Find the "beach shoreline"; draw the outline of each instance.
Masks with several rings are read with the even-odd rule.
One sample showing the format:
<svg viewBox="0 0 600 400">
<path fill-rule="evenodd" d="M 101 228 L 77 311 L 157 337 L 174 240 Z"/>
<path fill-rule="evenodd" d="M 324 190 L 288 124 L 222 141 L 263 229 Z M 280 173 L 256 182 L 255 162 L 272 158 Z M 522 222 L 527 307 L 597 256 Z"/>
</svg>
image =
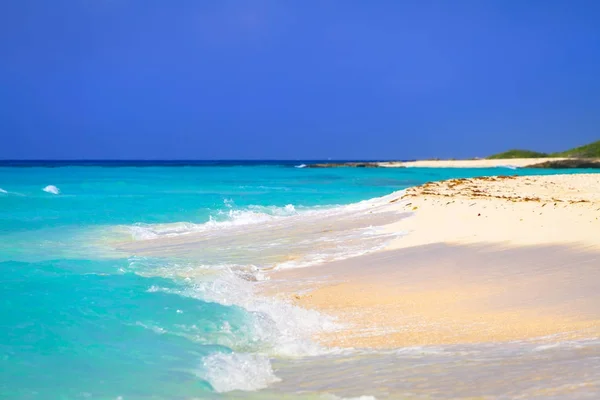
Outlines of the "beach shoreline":
<svg viewBox="0 0 600 400">
<path fill-rule="evenodd" d="M 337 318 L 345 327 L 337 331 L 319 333 L 315 338 L 326 346 L 358 348 L 393 348 L 410 346 L 530 340 L 542 337 L 587 338 L 600 336 L 600 259 L 600 237 L 593 232 L 600 232 L 600 174 L 475 178 L 434 182 L 408 189 L 389 201 L 389 208 L 398 212 L 413 212 L 412 216 L 383 227 L 391 233 L 408 233 L 391 241 L 385 250 L 350 259 L 304 268 L 275 270 L 263 287 L 265 293 L 286 299 L 303 308 L 313 309 Z"/>
<path fill-rule="evenodd" d="M 440 160 L 436 159 L 430 160 L 400 161 L 368 161 L 334 162 L 303 164 L 300 168 L 410 168 L 424 168 L 469 169 L 501 168 L 514 169 L 522 168 L 529 169 L 595 169 L 600 168 L 600 159 L 596 157 L 538 157 L 536 158 L 487 158 Z"/>
<path fill-rule="evenodd" d="M 568 160 L 568 158 L 557 158 L 522 158 L 500 159 L 483 159 L 449 160 L 420 160 L 400 162 L 378 162 L 379 167 L 399 167 L 444 168 L 493 168 L 500 167 L 525 168 L 550 161 L 559 161 Z"/>
</svg>

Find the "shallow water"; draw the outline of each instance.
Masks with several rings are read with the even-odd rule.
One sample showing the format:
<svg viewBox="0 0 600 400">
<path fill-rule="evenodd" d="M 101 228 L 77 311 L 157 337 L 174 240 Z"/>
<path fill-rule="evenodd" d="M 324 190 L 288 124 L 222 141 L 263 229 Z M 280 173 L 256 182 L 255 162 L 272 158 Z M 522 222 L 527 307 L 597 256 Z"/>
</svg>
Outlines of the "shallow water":
<svg viewBox="0 0 600 400">
<path fill-rule="evenodd" d="M 0 269 L 3 278 L 0 310 L 0 397 L 10 399 L 177 399 L 208 398 L 326 398 L 368 396 L 380 398 L 445 398 L 444 393 L 462 397 L 483 395 L 512 397 L 512 393 L 534 393 L 545 385 L 543 375 L 539 385 L 523 384 L 510 392 L 500 387 L 498 373 L 517 374 L 519 362 L 538 368 L 543 357 L 560 367 L 565 384 L 582 383 L 572 394 L 589 393 L 585 379 L 569 378 L 569 363 L 577 361 L 597 379 L 598 349 L 591 344 L 541 353 L 528 344 L 517 344 L 514 351 L 532 352 L 531 360 L 515 362 L 511 345 L 490 348 L 401 350 L 387 354 L 362 352 L 340 353 L 313 343 L 309 337 L 322 329 L 340 329 L 338 321 L 276 300 L 257 296 L 255 285 L 269 268 L 293 268 L 358 255 L 378 249 L 393 238 L 378 227 L 406 216 L 383 211 L 391 193 L 427 181 L 447 178 L 514 173 L 529 174 L 549 171 L 490 169 L 296 169 L 293 164 L 245 164 L 182 166 L 118 166 L 0 167 Z M 485 386 L 456 387 L 456 378 L 474 376 Z"/>
<path fill-rule="evenodd" d="M 535 341 L 457 346 L 434 346 L 407 348 L 386 352 L 352 352 L 346 354 L 312 357 L 275 363 L 275 371 L 283 380 L 273 386 L 273 390 L 289 391 L 301 386 L 306 391 L 334 393 L 339 396 L 351 396 L 362 392 L 378 398 L 492 398 L 553 399 L 576 398 L 597 398 L 600 391 L 600 340 L 562 341 L 560 336 Z M 556 342 L 549 345 L 545 341 Z"/>
</svg>

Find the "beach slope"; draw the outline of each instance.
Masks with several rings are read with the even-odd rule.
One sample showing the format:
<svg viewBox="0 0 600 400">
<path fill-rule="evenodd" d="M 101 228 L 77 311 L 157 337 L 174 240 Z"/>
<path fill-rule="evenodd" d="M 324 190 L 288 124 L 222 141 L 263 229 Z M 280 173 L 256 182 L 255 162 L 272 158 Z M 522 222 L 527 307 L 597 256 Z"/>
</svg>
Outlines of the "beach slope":
<svg viewBox="0 0 600 400">
<path fill-rule="evenodd" d="M 391 231 L 408 233 L 392 241 L 386 250 L 347 260 L 311 267 L 273 272 L 263 290 L 292 300 L 302 307 L 315 309 L 337 317 L 343 328 L 321 334 L 317 339 L 332 346 L 391 348 L 416 345 L 513 341 L 558 335 L 562 338 L 600 337 L 600 174 L 568 175 L 459 179 L 430 183 L 398 193 L 398 198 L 390 200 L 389 208 L 399 212 L 411 211 L 413 215 L 385 227 Z"/>
</svg>

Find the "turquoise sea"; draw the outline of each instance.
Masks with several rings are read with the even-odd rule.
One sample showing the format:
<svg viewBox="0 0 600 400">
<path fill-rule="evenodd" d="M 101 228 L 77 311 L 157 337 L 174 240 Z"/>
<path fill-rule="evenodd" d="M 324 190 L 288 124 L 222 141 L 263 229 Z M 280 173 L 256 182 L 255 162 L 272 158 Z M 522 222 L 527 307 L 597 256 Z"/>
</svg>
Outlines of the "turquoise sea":
<svg viewBox="0 0 600 400">
<path fill-rule="evenodd" d="M 316 330 L 333 328 L 336 323 L 324 316 L 255 294 L 254 285 L 264 278 L 264 270 L 272 268 L 294 268 L 362 254 L 384 246 L 391 237 L 376 228 L 404 215 L 380 215 L 364 226 L 365 208 L 376 206 L 379 197 L 429 181 L 459 177 L 507 174 L 573 173 L 581 171 L 486 169 L 377 169 L 355 168 L 317 169 L 302 168 L 303 162 L 250 162 L 132 163 L 2 162 L 0 172 L 0 399 L 109 399 L 113 400 L 227 398 L 347 398 L 373 395 L 367 383 L 360 386 L 342 383 L 358 373 L 360 365 L 369 370 L 367 353 L 340 354 L 312 343 L 309 336 Z M 316 386 L 301 377 L 327 364 L 345 366 L 328 384 L 326 371 Z M 416 362 L 412 353 L 394 355 L 395 366 Z M 420 366 L 430 358 L 438 363 L 440 355 L 421 350 Z M 398 389 L 400 393 L 411 393 L 410 385 Z"/>
</svg>

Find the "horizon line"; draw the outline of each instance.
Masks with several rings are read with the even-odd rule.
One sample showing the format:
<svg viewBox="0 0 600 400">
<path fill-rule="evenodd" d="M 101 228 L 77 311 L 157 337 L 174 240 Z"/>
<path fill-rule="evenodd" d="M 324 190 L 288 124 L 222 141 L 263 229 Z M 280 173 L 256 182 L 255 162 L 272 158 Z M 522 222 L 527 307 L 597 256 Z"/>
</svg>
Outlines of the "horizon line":
<svg viewBox="0 0 600 400">
<path fill-rule="evenodd" d="M 245 159 L 239 158 L 207 159 L 156 159 L 152 158 L 144 159 L 117 159 L 115 158 L 101 159 L 92 158 L 88 159 L 46 159 L 42 158 L 36 159 L 31 158 L 13 159 L 4 159 L 0 158 L 0 163 L 3 162 L 233 162 L 240 161 L 249 162 L 259 162 L 263 161 L 274 162 L 281 162 L 306 161 L 310 162 L 315 161 L 323 161 L 340 162 L 344 161 L 369 162 L 382 162 L 399 161 L 404 162 L 418 160 L 416 159 L 370 159 L 348 158 L 300 158 L 285 158 L 281 159 L 271 158 L 262 159 L 258 158 L 251 158 Z"/>
</svg>

